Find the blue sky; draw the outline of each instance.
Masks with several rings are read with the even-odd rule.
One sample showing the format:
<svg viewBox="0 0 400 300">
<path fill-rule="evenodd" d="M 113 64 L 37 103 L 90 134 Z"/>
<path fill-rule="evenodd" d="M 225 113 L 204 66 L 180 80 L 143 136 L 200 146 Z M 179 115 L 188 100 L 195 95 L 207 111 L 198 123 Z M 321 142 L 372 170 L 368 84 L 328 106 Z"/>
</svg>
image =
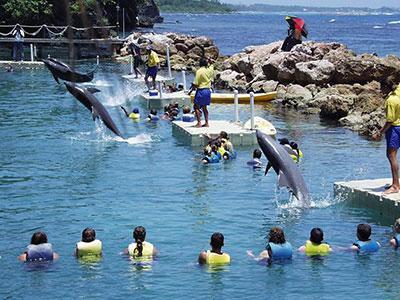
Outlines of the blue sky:
<svg viewBox="0 0 400 300">
<path fill-rule="evenodd" d="M 383 6 L 390 7 L 400 7 L 400 0 L 384 0 L 386 1 L 378 0 L 351 0 L 353 1 L 345 0 L 321 0 L 317 1 L 313 0 L 222 0 L 220 1 L 225 3 L 240 4 L 250 4 L 257 3 L 279 5 L 299 5 L 310 6 L 333 7 L 342 6 L 365 7 L 378 8 Z"/>
</svg>

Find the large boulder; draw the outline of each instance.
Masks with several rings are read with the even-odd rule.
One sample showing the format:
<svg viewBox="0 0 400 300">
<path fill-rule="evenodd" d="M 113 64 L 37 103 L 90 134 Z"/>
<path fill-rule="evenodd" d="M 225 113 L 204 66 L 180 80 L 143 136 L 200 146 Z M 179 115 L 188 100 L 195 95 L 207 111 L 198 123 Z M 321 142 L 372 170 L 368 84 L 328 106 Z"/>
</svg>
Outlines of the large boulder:
<svg viewBox="0 0 400 300">
<path fill-rule="evenodd" d="M 315 84 L 319 85 L 330 82 L 334 75 L 335 69 L 335 65 L 327 60 L 318 60 L 316 61 L 304 62 L 300 62 L 295 65 L 296 70 L 295 71 L 295 77 L 296 81 L 304 85 L 311 84 Z"/>
<path fill-rule="evenodd" d="M 303 108 L 306 107 L 308 102 L 312 100 L 313 97 L 310 91 L 301 85 L 292 84 L 287 86 L 285 94 L 283 96 L 283 101 L 282 103 L 287 106 L 294 107 L 296 108 L 299 107 Z"/>
</svg>

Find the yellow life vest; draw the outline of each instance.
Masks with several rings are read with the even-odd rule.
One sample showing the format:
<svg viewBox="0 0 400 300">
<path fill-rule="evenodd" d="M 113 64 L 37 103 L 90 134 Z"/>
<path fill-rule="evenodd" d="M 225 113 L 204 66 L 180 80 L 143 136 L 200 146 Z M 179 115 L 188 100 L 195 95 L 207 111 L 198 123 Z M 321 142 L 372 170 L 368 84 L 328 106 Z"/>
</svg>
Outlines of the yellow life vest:
<svg viewBox="0 0 400 300">
<path fill-rule="evenodd" d="M 141 244 L 143 245 L 142 256 L 143 257 L 152 257 L 153 255 L 154 246 L 150 243 L 145 241 Z M 128 249 L 129 255 L 133 257 L 138 257 L 138 253 L 137 244 L 136 242 L 129 244 Z"/>
<path fill-rule="evenodd" d="M 140 119 L 140 114 L 138 113 L 130 113 L 129 116 L 129 118 L 133 120 L 137 120 Z"/>
<path fill-rule="evenodd" d="M 229 140 L 222 138 L 221 139 L 222 142 L 223 140 L 226 150 L 232 152 L 233 148 L 233 145 L 232 144 Z"/>
<path fill-rule="evenodd" d="M 211 265 L 218 265 L 229 264 L 230 262 L 230 258 L 229 254 L 225 253 L 221 254 L 214 253 L 209 250 L 206 253 L 206 264 Z"/>
<path fill-rule="evenodd" d="M 226 151 L 224 148 L 224 147 L 220 147 L 219 146 L 218 151 L 221 155 L 222 158 L 225 153 Z"/>
<path fill-rule="evenodd" d="M 77 257 L 90 256 L 101 256 L 102 252 L 102 243 L 101 241 L 96 239 L 97 240 L 95 240 L 91 242 L 83 242 L 81 241 L 77 243 L 76 247 L 76 251 Z"/>
<path fill-rule="evenodd" d="M 299 149 L 296 151 L 295 149 L 294 152 L 297 152 L 298 150 L 298 155 L 296 155 L 290 154 L 291 158 L 296 162 L 299 162 L 301 157 L 302 158 L 303 158 L 303 154 L 301 150 Z"/>
<path fill-rule="evenodd" d="M 308 255 L 327 255 L 330 251 L 330 247 L 328 244 L 324 243 L 318 244 L 320 245 L 315 244 L 308 240 L 306 243 L 305 248 L 305 253 Z"/>
</svg>

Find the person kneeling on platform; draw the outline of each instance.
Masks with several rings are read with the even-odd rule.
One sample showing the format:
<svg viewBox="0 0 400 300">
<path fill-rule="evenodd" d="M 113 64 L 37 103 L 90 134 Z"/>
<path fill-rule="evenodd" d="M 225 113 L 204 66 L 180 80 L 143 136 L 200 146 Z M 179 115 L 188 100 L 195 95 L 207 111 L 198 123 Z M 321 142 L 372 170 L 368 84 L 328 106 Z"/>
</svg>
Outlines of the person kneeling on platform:
<svg viewBox="0 0 400 300">
<path fill-rule="evenodd" d="M 134 108 L 130 114 L 127 111 L 123 106 L 120 106 L 121 108 L 124 112 L 126 116 L 127 117 L 131 119 L 136 121 L 139 120 L 140 120 L 140 115 L 139 110 L 138 108 Z"/>
<path fill-rule="evenodd" d="M 47 235 L 43 232 L 39 231 L 32 234 L 31 241 L 27 248 L 25 252 L 19 256 L 19 260 L 29 262 L 41 262 L 52 261 L 59 258 L 59 255 L 53 251 L 52 245 L 48 242 Z"/>
<path fill-rule="evenodd" d="M 149 114 L 146 119 L 148 120 L 146 121 L 157 122 L 159 120 L 159 116 L 157 114 L 157 110 L 153 109 L 151 109 Z"/>
<path fill-rule="evenodd" d="M 85 228 L 82 233 L 82 237 L 81 241 L 76 244 L 75 255 L 79 258 L 89 256 L 96 256 L 98 257 L 102 255 L 102 243 L 100 240 L 96 239 L 96 233 L 94 229 L 90 228 Z"/>
<path fill-rule="evenodd" d="M 255 149 L 253 153 L 253 159 L 247 162 L 247 165 L 249 165 L 253 167 L 253 169 L 257 169 L 262 168 L 262 164 L 261 159 L 262 153 L 260 149 Z"/>
<path fill-rule="evenodd" d="M 371 233 L 371 226 L 367 224 L 359 224 L 357 227 L 357 241 L 352 244 L 351 249 L 354 250 L 364 252 L 374 252 L 378 251 L 381 246 L 380 245 L 377 241 L 374 241 L 370 239 Z"/>
<path fill-rule="evenodd" d="M 318 228 L 313 228 L 310 233 L 310 238 L 306 243 L 306 245 L 300 247 L 298 250 L 302 252 L 305 252 L 306 255 L 313 256 L 317 255 L 321 256 L 329 254 L 332 250 L 328 243 L 324 243 L 322 242 L 324 237 L 322 229 Z"/>
<path fill-rule="evenodd" d="M 199 255 L 198 260 L 199 264 L 216 265 L 224 265 L 229 264 L 231 259 L 230 258 L 229 254 L 225 253 L 223 253 L 221 249 L 224 245 L 224 237 L 222 233 L 216 232 L 212 234 L 210 243 L 211 249 L 212 250 L 202 251 Z"/>
<path fill-rule="evenodd" d="M 273 260 L 292 259 L 292 247 L 290 243 L 286 241 L 283 230 L 279 227 L 273 227 L 269 232 L 269 241 L 267 245 L 265 250 L 260 253 L 258 257 L 255 257 L 252 251 L 248 250 L 247 254 L 253 258 L 258 261 L 266 261 L 269 265 Z"/>
</svg>

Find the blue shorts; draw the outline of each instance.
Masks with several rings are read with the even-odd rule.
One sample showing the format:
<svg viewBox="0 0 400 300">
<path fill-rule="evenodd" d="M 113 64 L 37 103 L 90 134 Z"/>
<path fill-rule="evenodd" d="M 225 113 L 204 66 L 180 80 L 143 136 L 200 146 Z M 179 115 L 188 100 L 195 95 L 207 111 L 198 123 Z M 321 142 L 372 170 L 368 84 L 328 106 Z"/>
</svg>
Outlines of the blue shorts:
<svg viewBox="0 0 400 300">
<path fill-rule="evenodd" d="M 399 149 L 400 147 L 400 126 L 392 126 L 386 131 L 385 136 L 387 144 L 387 148 Z"/>
<path fill-rule="evenodd" d="M 199 106 L 205 106 L 210 105 L 211 101 L 211 90 L 208 88 L 205 88 L 201 89 L 197 89 L 196 92 L 194 100 L 194 104 L 196 104 Z"/>
<path fill-rule="evenodd" d="M 146 72 L 146 76 L 147 75 L 151 77 L 156 77 L 158 71 L 158 67 L 156 66 L 152 67 L 148 67 Z"/>
</svg>

